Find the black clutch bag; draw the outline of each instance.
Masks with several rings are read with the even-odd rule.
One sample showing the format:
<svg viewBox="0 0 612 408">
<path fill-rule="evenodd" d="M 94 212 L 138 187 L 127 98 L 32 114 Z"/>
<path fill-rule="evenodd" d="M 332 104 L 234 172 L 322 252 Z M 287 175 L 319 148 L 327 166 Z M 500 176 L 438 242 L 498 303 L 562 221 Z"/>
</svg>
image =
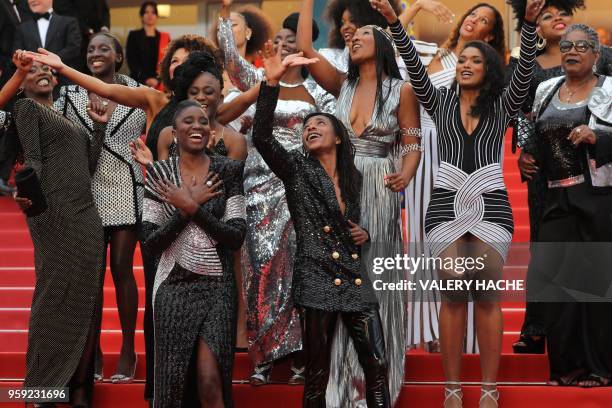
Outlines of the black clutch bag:
<svg viewBox="0 0 612 408">
<path fill-rule="evenodd" d="M 24 213 L 29 217 L 31 217 L 39 215 L 45 211 L 47 207 L 46 200 L 41 187 L 40 182 L 34 169 L 30 167 L 26 167 L 15 174 L 15 181 L 18 191 L 19 197 L 23 197 L 28 199 L 32 202 L 32 206 Z"/>
</svg>

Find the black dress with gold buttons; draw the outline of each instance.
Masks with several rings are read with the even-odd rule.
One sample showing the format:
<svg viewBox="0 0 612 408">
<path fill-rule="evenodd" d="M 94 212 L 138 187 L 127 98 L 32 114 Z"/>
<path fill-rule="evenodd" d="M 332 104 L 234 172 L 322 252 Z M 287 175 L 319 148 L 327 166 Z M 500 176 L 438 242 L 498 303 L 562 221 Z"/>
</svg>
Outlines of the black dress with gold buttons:
<svg viewBox="0 0 612 408">
<path fill-rule="evenodd" d="M 270 87 L 262 84 L 257 106 L 257 113 L 254 125 L 253 143 L 271 169 L 284 182 L 288 205 L 296 233 L 297 249 L 295 258 L 292 288 L 295 305 L 326 311 L 354 312 L 368 310 L 377 307 L 377 300 L 373 289 L 361 261 L 361 248 L 354 244 L 350 235 L 348 219 L 359 225 L 360 211 L 360 203 L 347 200 L 344 215 L 340 210 L 333 183 L 317 159 L 305 155 L 301 150 L 286 150 L 274 137 L 272 131 L 274 110 L 278 99 L 278 87 Z"/>
</svg>

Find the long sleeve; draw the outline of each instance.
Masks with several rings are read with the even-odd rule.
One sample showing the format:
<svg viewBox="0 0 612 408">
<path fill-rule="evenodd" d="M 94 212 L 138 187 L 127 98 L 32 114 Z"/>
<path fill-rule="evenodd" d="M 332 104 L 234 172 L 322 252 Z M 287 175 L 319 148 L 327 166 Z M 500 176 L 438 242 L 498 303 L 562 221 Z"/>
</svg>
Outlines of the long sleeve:
<svg viewBox="0 0 612 408">
<path fill-rule="evenodd" d="M 227 19 L 220 19 L 218 24 L 217 37 L 219 46 L 224 56 L 225 68 L 233 84 L 241 91 L 246 91 L 264 79 L 263 70 L 258 69 L 243 58 L 239 53 L 234 40 L 231 20 Z"/>
<path fill-rule="evenodd" d="M 137 39 L 137 31 L 130 31 L 127 38 L 126 47 L 126 54 L 127 62 L 129 69 L 131 77 L 138 81 L 142 83 L 141 72 L 142 63 L 140 57 L 140 53 L 138 49 L 139 45 Z"/>
<path fill-rule="evenodd" d="M 297 171 L 294 160 L 291 153 L 286 150 L 275 138 L 273 134 L 274 113 L 277 103 L 280 90 L 280 87 L 269 86 L 262 82 L 257 103 L 252 137 L 253 143 L 270 169 L 284 182 L 288 182 L 296 175 Z"/>
<path fill-rule="evenodd" d="M 189 223 L 189 218 L 181 216 L 180 211 L 176 209 L 169 215 L 160 197 L 155 192 L 153 184 L 153 180 L 159 180 L 163 173 L 157 172 L 154 167 L 158 164 L 155 163 L 147 167 L 147 178 L 145 184 L 145 193 L 143 203 L 143 207 L 141 237 L 141 244 L 147 253 L 153 255 L 159 255 L 170 246 Z"/>
<path fill-rule="evenodd" d="M 243 190 L 243 180 L 244 162 L 239 162 L 235 161 L 227 165 L 226 172 L 223 177 L 224 183 L 226 190 L 226 207 L 222 219 L 218 219 L 208 210 L 206 205 L 202 205 L 193 217 L 193 222 L 201 228 L 216 241 L 222 245 L 236 251 L 241 247 L 246 235 L 246 213 L 245 200 Z"/>
<path fill-rule="evenodd" d="M 406 66 L 411 84 L 418 99 L 430 116 L 434 116 L 438 106 L 441 94 L 439 90 L 434 86 L 430 80 L 425 67 L 421 61 L 417 50 L 412 42 L 407 35 L 399 20 L 389 26 L 395 43 L 402 58 Z"/>
<path fill-rule="evenodd" d="M 612 162 L 612 131 L 607 131 L 602 129 L 598 129 L 594 131 L 597 137 L 596 143 L 592 148 L 595 154 L 593 155 L 595 159 L 597 168 Z"/>
<path fill-rule="evenodd" d="M 40 143 L 39 126 L 38 119 L 39 117 L 36 104 L 33 100 L 27 98 L 18 101 L 15 106 L 15 121 L 18 131 L 19 137 L 23 151 L 24 162 L 26 166 L 31 167 L 35 170 L 39 179 L 41 178 L 42 162 Z"/>
<path fill-rule="evenodd" d="M 514 118 L 523 104 L 524 104 L 528 96 L 537 51 L 536 42 L 537 38 L 535 25 L 526 21 L 523 25 L 521 32 L 521 40 L 520 57 L 517 65 L 513 72 L 508 86 L 502 96 L 502 102 L 506 113 L 510 118 Z"/>
<path fill-rule="evenodd" d="M 612 48 L 608 46 L 602 46 L 600 52 L 600 56 L 597 63 L 598 69 L 598 73 L 602 75 L 608 76 L 612 76 Z"/>
</svg>

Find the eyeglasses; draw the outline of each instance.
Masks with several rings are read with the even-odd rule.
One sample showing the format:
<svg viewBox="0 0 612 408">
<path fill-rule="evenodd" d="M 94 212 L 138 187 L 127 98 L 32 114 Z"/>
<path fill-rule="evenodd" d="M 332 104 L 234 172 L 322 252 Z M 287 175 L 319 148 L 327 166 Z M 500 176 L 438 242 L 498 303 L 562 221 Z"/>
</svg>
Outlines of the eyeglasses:
<svg viewBox="0 0 612 408">
<path fill-rule="evenodd" d="M 594 49 L 595 47 L 591 42 L 584 40 L 579 40 L 575 42 L 567 40 L 560 41 L 560 49 L 561 53 L 565 53 L 569 52 L 573 48 L 575 48 L 577 52 L 585 53 L 590 49 L 588 48 Z"/>
</svg>

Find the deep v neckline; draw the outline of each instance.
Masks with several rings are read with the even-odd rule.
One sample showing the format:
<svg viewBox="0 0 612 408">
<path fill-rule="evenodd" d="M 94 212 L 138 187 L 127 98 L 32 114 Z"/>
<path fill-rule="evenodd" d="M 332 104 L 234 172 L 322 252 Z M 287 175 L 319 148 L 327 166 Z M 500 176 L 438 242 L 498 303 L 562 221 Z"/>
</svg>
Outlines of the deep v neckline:
<svg viewBox="0 0 612 408">
<path fill-rule="evenodd" d="M 336 194 L 334 182 L 317 159 L 310 159 L 316 162 L 315 164 L 324 177 L 322 181 L 323 185 L 323 190 L 329 190 L 329 191 L 333 197 L 331 201 L 335 211 L 336 211 L 345 219 L 348 212 L 349 203 L 345 201 L 344 204 L 344 213 L 342 210 L 337 194 Z M 327 188 L 325 188 L 325 184 L 327 184 Z"/>
<path fill-rule="evenodd" d="M 457 114 L 457 119 L 459 127 L 461 130 L 464 137 L 471 138 L 477 136 L 478 133 L 483 122 L 483 115 L 480 116 L 477 124 L 471 133 L 468 133 L 466 128 L 464 124 L 463 123 L 461 113 L 461 107 L 459 97 L 457 97 L 457 108 L 456 106 Z"/>
<path fill-rule="evenodd" d="M 351 132 L 355 138 L 360 139 L 372 125 L 374 120 L 375 114 L 378 107 L 378 102 L 375 96 L 373 109 L 368 122 L 362 130 L 361 134 L 357 135 L 351 121 L 351 114 L 353 106 L 355 96 L 357 88 L 359 85 L 360 78 L 355 85 L 352 90 L 349 108 L 348 111 L 348 124 Z M 383 89 L 386 82 L 388 78 L 383 79 Z"/>
</svg>

